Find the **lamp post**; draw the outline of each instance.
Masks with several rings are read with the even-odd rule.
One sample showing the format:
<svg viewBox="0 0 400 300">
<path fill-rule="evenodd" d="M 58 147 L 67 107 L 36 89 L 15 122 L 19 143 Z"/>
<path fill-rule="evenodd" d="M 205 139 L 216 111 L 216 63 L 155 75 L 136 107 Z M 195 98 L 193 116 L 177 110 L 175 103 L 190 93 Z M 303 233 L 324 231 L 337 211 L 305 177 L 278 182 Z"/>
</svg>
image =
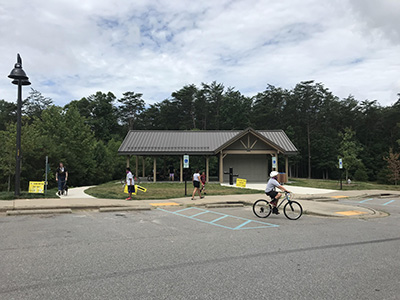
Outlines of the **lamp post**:
<svg viewBox="0 0 400 300">
<path fill-rule="evenodd" d="M 21 161 L 21 125 L 22 103 L 22 86 L 31 84 L 28 77 L 22 68 L 22 60 L 19 54 L 17 54 L 17 62 L 14 67 L 14 68 L 10 73 L 9 78 L 14 79 L 11 83 L 18 85 L 17 110 L 17 126 L 16 149 L 16 159 L 15 180 L 15 196 L 20 196 L 20 183 Z"/>
</svg>

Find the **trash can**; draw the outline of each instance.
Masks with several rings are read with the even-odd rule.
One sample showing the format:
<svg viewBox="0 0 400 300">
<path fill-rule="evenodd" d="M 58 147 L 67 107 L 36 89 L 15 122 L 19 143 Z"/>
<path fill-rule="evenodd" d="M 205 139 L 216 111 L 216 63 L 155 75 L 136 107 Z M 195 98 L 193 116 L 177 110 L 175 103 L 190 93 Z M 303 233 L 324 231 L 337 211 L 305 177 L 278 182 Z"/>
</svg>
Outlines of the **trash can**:
<svg viewBox="0 0 400 300">
<path fill-rule="evenodd" d="M 287 178 L 286 173 L 279 173 L 278 176 L 278 182 L 282 184 L 287 183 Z"/>
</svg>

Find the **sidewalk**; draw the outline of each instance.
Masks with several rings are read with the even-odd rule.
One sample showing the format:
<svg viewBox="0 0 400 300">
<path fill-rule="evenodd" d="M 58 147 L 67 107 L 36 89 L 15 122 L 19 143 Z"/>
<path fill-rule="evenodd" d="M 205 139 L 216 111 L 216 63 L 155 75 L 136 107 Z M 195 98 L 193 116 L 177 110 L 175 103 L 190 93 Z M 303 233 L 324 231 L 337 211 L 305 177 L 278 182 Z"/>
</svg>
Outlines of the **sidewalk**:
<svg viewBox="0 0 400 300">
<path fill-rule="evenodd" d="M 258 199 L 267 198 L 261 190 L 259 194 L 230 195 L 218 196 L 207 196 L 202 199 L 192 200 L 188 197 L 163 200 L 136 200 L 130 201 L 110 199 L 98 199 L 84 193 L 84 190 L 89 187 L 81 187 L 69 190 L 68 196 L 61 196 L 61 198 L 47 199 L 37 199 L 5 201 L 0 201 L 0 213 L 5 213 L 11 215 L 53 213 L 72 213 L 73 210 L 99 210 L 100 212 L 111 211 L 144 210 L 148 210 L 162 206 L 195 206 L 218 207 L 224 207 L 246 205 L 251 205 Z M 294 194 L 294 199 L 300 202 L 306 214 L 333 217 L 374 217 L 387 215 L 374 210 L 362 207 L 342 204 L 336 200 L 340 198 L 359 198 L 377 195 L 381 195 L 384 191 L 378 190 L 350 191 L 340 191 L 295 187 L 289 188 Z M 400 195 L 400 192 L 390 191 L 391 194 Z M 251 188 L 259 189 L 256 186 Z"/>
</svg>

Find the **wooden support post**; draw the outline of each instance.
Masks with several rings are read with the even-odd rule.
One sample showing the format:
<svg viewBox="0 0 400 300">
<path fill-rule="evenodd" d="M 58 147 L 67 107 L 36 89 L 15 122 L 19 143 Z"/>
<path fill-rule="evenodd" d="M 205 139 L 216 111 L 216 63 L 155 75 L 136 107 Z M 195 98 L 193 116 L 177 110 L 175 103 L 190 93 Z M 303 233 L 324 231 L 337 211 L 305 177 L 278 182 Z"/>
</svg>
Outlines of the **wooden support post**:
<svg viewBox="0 0 400 300">
<path fill-rule="evenodd" d="M 156 180 L 156 174 L 157 176 L 156 167 L 157 167 L 156 164 L 157 157 L 154 157 L 153 164 L 153 181 L 155 184 Z"/>
<path fill-rule="evenodd" d="M 184 157 L 180 156 L 180 181 L 182 184 L 183 180 L 183 158 Z"/>
<path fill-rule="evenodd" d="M 145 171 L 145 160 L 143 155 L 142 158 L 142 177 L 145 178 L 146 178 Z"/>
<path fill-rule="evenodd" d="M 289 175 L 288 171 L 289 173 L 289 167 L 288 156 L 285 156 L 285 166 L 286 180 L 286 184 L 288 181 Z"/>
<path fill-rule="evenodd" d="M 139 167 L 139 157 L 137 154 L 135 157 L 136 164 L 135 173 L 134 175 L 138 177 L 139 177 L 139 172 L 138 174 L 139 170 L 138 171 Z"/>
<path fill-rule="evenodd" d="M 223 166 L 223 153 L 221 150 L 220 154 L 219 165 L 219 182 L 222 183 L 223 183 L 223 173 L 224 175 Z"/>
<path fill-rule="evenodd" d="M 206 156 L 206 181 L 208 184 L 209 180 L 209 158 L 210 157 Z"/>
</svg>

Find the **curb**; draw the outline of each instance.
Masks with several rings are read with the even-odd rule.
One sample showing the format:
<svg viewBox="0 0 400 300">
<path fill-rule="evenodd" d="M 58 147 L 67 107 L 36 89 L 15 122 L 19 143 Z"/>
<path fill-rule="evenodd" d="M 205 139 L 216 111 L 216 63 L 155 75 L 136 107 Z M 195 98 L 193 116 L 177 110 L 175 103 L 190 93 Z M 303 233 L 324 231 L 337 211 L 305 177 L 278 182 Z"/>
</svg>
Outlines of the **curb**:
<svg viewBox="0 0 400 300">
<path fill-rule="evenodd" d="M 138 211 L 151 210 L 151 207 L 148 207 L 141 206 L 137 207 L 103 207 L 99 208 L 99 212 L 111 212 L 128 211 Z"/>
<path fill-rule="evenodd" d="M 42 214 L 67 214 L 72 213 L 72 210 L 70 209 L 25 209 L 23 210 L 11 210 L 6 211 L 6 215 L 10 216 L 23 215 Z"/>
<path fill-rule="evenodd" d="M 215 204 L 205 204 L 205 207 L 208 208 L 217 208 L 234 207 L 244 207 L 244 204 L 242 203 L 217 203 Z"/>
</svg>

